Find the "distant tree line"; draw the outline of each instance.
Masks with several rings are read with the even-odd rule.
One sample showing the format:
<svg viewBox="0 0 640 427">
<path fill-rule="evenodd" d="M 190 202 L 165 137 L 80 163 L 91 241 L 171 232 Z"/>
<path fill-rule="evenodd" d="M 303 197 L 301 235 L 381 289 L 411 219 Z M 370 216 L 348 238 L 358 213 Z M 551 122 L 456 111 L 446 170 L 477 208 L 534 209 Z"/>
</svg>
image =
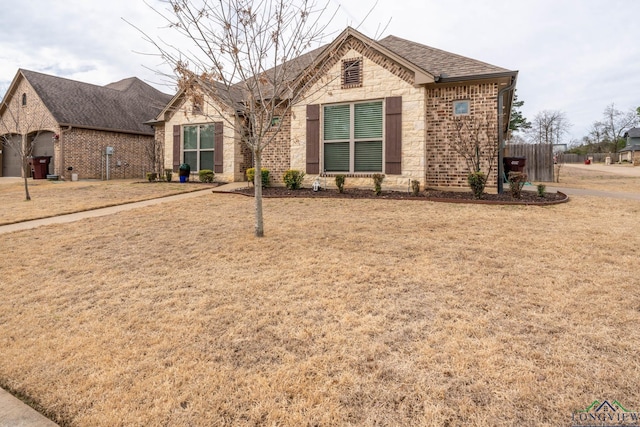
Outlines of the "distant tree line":
<svg viewBox="0 0 640 427">
<path fill-rule="evenodd" d="M 594 122 L 591 127 L 588 134 L 579 141 L 573 141 L 569 143 L 571 147 L 567 152 L 576 154 L 599 153 L 615 153 L 626 145 L 624 134 L 630 129 L 640 124 L 640 107 L 624 111 L 616 108 L 615 104 L 610 104 L 604 109 L 601 119 Z M 510 128 L 510 142 L 515 143 L 537 143 L 562 144 L 567 136 L 572 125 L 563 111 L 557 110 L 544 110 L 536 114 L 531 122 L 526 119 L 520 110 L 525 101 L 518 100 L 516 93 L 512 105 Z"/>
</svg>

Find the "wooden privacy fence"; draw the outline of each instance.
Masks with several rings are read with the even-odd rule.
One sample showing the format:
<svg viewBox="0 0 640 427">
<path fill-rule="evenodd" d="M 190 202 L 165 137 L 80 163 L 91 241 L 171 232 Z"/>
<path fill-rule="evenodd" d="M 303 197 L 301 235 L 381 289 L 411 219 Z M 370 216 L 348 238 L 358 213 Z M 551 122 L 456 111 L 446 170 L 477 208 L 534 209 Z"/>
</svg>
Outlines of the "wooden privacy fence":
<svg viewBox="0 0 640 427">
<path fill-rule="evenodd" d="M 563 153 L 561 157 L 563 163 L 584 163 L 586 159 L 591 159 L 595 163 L 604 163 L 607 157 L 611 157 L 611 162 L 617 162 L 619 158 L 619 154 L 603 153 L 575 154 Z"/>
<path fill-rule="evenodd" d="M 505 157 L 525 157 L 526 161 L 524 173 L 526 173 L 529 181 L 553 182 L 554 178 L 554 157 L 552 144 L 510 144 L 506 146 Z"/>
</svg>

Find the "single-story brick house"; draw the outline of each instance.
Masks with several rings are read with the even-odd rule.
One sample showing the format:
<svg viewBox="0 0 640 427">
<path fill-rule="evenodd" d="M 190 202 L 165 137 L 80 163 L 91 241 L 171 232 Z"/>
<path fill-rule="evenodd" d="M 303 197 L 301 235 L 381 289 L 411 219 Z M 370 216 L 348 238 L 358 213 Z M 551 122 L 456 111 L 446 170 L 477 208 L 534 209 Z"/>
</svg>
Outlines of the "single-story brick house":
<svg viewBox="0 0 640 427">
<path fill-rule="evenodd" d="M 154 127 L 144 123 L 156 115 L 172 98 L 134 77 L 103 86 L 99 86 L 31 71 L 19 69 L 0 105 L 0 136 L 5 135 L 19 140 L 22 132 L 28 134 L 30 143 L 34 143 L 33 156 L 52 156 L 49 172 L 69 180 L 72 173 L 77 173 L 79 177 L 100 179 L 108 176 L 112 178 L 144 177 L 147 172 L 154 170 L 148 155 L 149 148 L 155 143 Z M 21 176 L 21 159 L 15 151 L 4 145 L 0 157 L 0 176 Z M 107 147 L 113 148 L 107 172 Z"/>
<path fill-rule="evenodd" d="M 625 147 L 619 150 L 619 161 L 627 161 L 632 163 L 635 165 L 640 165 L 640 128 L 631 128 L 623 135 L 626 139 L 626 143 Z"/>
<path fill-rule="evenodd" d="M 407 186 L 410 180 L 419 180 L 423 186 L 466 186 L 467 170 L 464 161 L 451 146 L 455 138 L 452 122 L 456 116 L 485 116 L 489 113 L 496 144 L 503 143 L 507 131 L 517 72 L 392 36 L 375 41 L 348 27 L 330 44 L 304 55 L 305 72 L 322 62 L 322 71 L 328 78 L 316 75 L 307 90 L 306 100 L 294 103 L 289 113 L 280 118 L 282 128 L 278 138 L 263 151 L 262 165 L 270 170 L 273 185 L 282 185 L 282 175 L 288 168 L 306 172 L 305 184 L 309 185 L 319 176 L 347 175 L 347 184 L 370 186 L 372 173 L 385 173 L 385 185 Z M 218 180 L 244 181 L 244 171 L 252 165 L 251 153 L 241 143 L 240 137 L 228 118 L 234 114 L 227 108 L 227 120 L 216 112 L 223 110 L 224 96 L 206 100 L 197 106 L 181 91 L 156 118 L 156 137 L 165 141 L 165 168 L 175 167 L 183 162 L 192 162 L 192 172 L 201 169 L 214 169 Z M 497 170 L 493 171 L 490 183 L 496 185 Z"/>
</svg>

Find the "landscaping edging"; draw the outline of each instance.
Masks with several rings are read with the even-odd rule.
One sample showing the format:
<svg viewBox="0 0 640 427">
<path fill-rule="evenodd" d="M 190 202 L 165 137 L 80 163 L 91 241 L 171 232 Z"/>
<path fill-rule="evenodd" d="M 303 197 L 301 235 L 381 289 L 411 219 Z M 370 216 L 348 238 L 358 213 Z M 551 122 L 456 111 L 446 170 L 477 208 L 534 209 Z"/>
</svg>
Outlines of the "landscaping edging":
<svg viewBox="0 0 640 427">
<path fill-rule="evenodd" d="M 324 190 L 311 193 L 309 189 L 291 190 L 281 187 L 268 187 L 263 190 L 263 198 L 299 198 L 324 199 L 329 198 L 354 199 L 413 200 L 430 201 L 434 202 L 496 205 L 549 206 L 568 202 L 570 197 L 559 191 L 553 193 L 554 199 L 552 200 L 538 197 L 533 198 L 531 197 L 521 200 L 507 199 L 474 199 L 470 197 L 470 193 L 458 193 L 461 197 L 435 197 L 423 192 L 421 196 L 414 196 L 407 193 L 396 191 L 389 191 L 383 192 L 380 196 L 376 196 L 372 190 L 349 189 L 343 193 L 339 193 L 335 190 Z M 248 187 L 229 192 L 229 194 L 236 194 L 249 197 L 254 196 L 252 187 Z M 441 192 L 444 194 L 454 194 L 450 192 Z M 487 197 L 495 196 L 487 194 Z"/>
</svg>

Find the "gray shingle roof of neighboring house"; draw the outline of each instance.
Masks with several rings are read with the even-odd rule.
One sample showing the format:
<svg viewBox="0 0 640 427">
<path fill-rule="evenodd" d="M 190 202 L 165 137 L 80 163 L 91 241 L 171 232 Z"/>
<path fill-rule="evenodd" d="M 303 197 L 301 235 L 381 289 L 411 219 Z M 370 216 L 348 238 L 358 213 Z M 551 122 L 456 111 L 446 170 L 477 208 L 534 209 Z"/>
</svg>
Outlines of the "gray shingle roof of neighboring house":
<svg viewBox="0 0 640 427">
<path fill-rule="evenodd" d="M 636 138 L 640 137 L 640 128 L 632 128 L 625 132 L 624 137 L 627 137 Z"/>
<path fill-rule="evenodd" d="M 628 145 L 623 148 L 619 150 L 619 152 L 638 151 L 640 151 L 640 144 L 631 144 L 633 145 Z"/>
<path fill-rule="evenodd" d="M 154 135 L 154 129 L 144 123 L 157 115 L 172 97 L 159 91 L 135 77 L 126 79 L 104 86 L 99 86 L 26 70 L 19 70 L 32 86 L 42 101 L 60 125 L 69 125 L 77 127 L 141 134 Z"/>
</svg>

